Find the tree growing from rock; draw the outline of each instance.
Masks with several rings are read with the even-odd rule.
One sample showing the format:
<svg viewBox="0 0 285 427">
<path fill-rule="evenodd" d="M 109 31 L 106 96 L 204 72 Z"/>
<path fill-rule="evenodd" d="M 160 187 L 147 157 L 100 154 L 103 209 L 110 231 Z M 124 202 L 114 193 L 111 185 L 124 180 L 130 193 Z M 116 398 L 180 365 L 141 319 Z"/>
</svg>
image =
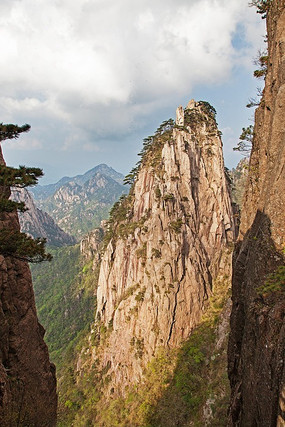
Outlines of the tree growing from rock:
<svg viewBox="0 0 285 427">
<path fill-rule="evenodd" d="M 4 223 L 8 213 L 19 211 L 23 213 L 26 209 L 24 202 L 16 202 L 9 199 L 11 191 L 11 187 L 18 188 L 23 188 L 36 185 L 39 177 L 43 176 L 43 171 L 39 168 L 19 166 L 19 168 L 9 167 L 5 165 L 4 159 L 0 165 L 0 218 Z M 46 238 L 38 238 L 34 239 L 26 234 L 21 232 L 15 228 L 9 227 L 0 229 L 0 254 L 4 256 L 9 256 L 31 262 L 39 262 L 52 259 L 52 256 L 45 251 Z M 11 139 L 17 139 L 21 133 L 30 131 L 30 125 L 26 124 L 22 126 L 11 124 L 6 124 L 0 123 L 0 142 Z"/>
<path fill-rule="evenodd" d="M 252 147 L 252 143 L 254 134 L 254 130 L 253 125 L 251 125 L 246 128 L 242 128 L 242 132 L 239 138 L 239 141 L 236 147 L 233 148 L 234 151 L 238 151 L 243 155 L 246 157 L 249 157 Z"/>
</svg>

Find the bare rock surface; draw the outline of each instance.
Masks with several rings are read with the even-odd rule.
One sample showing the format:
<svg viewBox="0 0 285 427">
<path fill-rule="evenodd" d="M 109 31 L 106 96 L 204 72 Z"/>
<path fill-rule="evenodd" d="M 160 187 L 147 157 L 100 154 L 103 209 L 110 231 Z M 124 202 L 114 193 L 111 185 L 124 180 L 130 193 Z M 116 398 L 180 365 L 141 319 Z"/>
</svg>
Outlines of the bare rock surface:
<svg viewBox="0 0 285 427">
<path fill-rule="evenodd" d="M 211 294 L 213 281 L 220 275 L 229 270 L 229 260 L 225 254 L 227 247 L 233 243 L 233 224 L 231 203 L 225 178 L 221 139 L 216 124 L 213 111 L 205 103 L 192 101 L 189 108 L 178 110 L 178 121 L 171 131 L 161 135 L 163 142 L 161 151 L 152 155 L 142 166 L 130 195 L 131 204 L 120 226 L 125 231 L 110 240 L 102 259 L 97 294 L 97 322 L 104 325 L 108 337 L 99 355 L 93 347 L 92 360 L 100 359 L 100 363 L 105 366 L 111 381 L 108 387 L 113 392 L 124 393 L 125 387 L 139 380 L 145 367 L 160 347 L 175 347 L 188 337 L 201 318 L 205 304 Z M 79 360 L 78 371 L 83 368 L 84 362 Z"/>
<path fill-rule="evenodd" d="M 26 207 L 28 210 L 23 213 L 19 213 L 19 219 L 21 230 L 35 238 L 38 237 L 42 237 L 47 239 L 47 244 L 53 246 L 58 247 L 66 245 L 72 245 L 76 243 L 76 239 L 62 230 L 55 222 L 51 216 L 36 206 L 32 196 L 26 189 L 18 189 L 12 189 L 12 199 L 17 202 L 24 202 Z"/>
<path fill-rule="evenodd" d="M 285 371 L 284 367 L 285 337 L 284 258 L 285 236 L 285 121 L 285 0 L 274 0 L 270 3 L 267 19 L 269 58 L 264 94 L 256 113 L 253 146 L 249 167 L 248 180 L 243 205 L 239 239 L 235 251 L 233 263 L 233 308 L 231 318 L 231 331 L 229 345 L 229 375 L 232 391 L 229 422 L 230 426 L 285 426 L 284 399 Z"/>
<path fill-rule="evenodd" d="M 10 257 L 0 256 L 0 423 L 2 427 L 10 426 L 49 427 L 55 426 L 57 402 L 55 371 L 54 365 L 50 363 L 47 347 L 43 340 L 44 329 L 38 322 L 36 311 L 30 270 L 27 262 Z M 0 228 L 13 229 L 19 230 L 19 224 L 17 214 L 13 213 L 1 213 Z M 0 164 L 4 163 L 0 147 Z"/>
</svg>

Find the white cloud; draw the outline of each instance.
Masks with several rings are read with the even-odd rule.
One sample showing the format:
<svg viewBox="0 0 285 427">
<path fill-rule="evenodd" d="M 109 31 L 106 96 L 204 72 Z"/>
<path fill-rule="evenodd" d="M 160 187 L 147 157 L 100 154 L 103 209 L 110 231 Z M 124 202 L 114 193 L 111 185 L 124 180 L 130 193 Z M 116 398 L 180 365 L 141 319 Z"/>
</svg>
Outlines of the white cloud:
<svg viewBox="0 0 285 427">
<path fill-rule="evenodd" d="M 29 138 L 22 137 L 21 139 L 17 140 L 13 140 L 9 141 L 9 145 L 10 145 L 12 149 L 23 150 L 30 150 L 30 149 L 34 150 L 38 150 L 43 148 L 43 142 L 33 137 L 29 136 Z"/>
<path fill-rule="evenodd" d="M 201 84 L 219 83 L 227 79 L 236 64 L 247 67 L 255 50 L 254 44 L 263 30 L 258 18 L 247 6 L 248 0 L 141 0 L 136 2 L 129 0 L 36 0 L 2 0 L 0 7 L 0 87 L 2 96 L 0 109 L 1 119 L 13 121 L 23 118 L 24 122 L 32 120 L 43 129 L 45 123 L 60 122 L 68 134 L 62 140 L 63 148 L 69 147 L 74 133 L 81 133 L 82 129 L 87 132 L 85 146 L 90 148 L 91 136 L 125 135 L 140 127 L 148 117 L 191 90 L 194 85 Z M 232 40 L 238 26 L 247 44 L 237 49 L 233 48 Z"/>
</svg>

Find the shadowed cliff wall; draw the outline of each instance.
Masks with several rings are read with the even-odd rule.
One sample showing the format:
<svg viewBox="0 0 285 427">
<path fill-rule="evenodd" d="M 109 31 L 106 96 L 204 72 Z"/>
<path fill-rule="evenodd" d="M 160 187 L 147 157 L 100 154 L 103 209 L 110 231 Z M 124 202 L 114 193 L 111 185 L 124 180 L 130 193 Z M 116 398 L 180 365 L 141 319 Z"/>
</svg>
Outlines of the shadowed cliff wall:
<svg viewBox="0 0 285 427">
<path fill-rule="evenodd" d="M 285 115 L 285 0 L 272 0 L 267 15 L 268 49 L 268 68 L 264 92 L 260 105 L 256 111 L 253 146 L 250 162 L 247 186 L 244 199 L 239 238 L 236 247 L 233 262 L 233 306 L 231 318 L 231 331 L 229 343 L 229 375 L 232 391 L 229 422 L 230 426 L 285 426 L 284 405 L 285 392 L 284 387 L 285 374 L 284 370 L 285 332 L 284 318 L 285 310 L 284 288 L 285 282 L 284 252 L 285 240 Z"/>
<path fill-rule="evenodd" d="M 55 369 L 54 365 L 50 363 L 47 347 L 43 340 L 44 329 L 38 322 L 36 311 L 30 270 L 27 262 L 11 257 L 0 255 L 0 423 L 2 427 L 9 426 L 50 427 L 56 425 L 56 413 L 57 403 Z M 0 214 L 0 229 L 19 230 L 19 222 L 16 212 Z M 0 192 L 6 191 L 5 197 L 9 198 L 10 192 L 1 187 Z M 0 164 L 5 164 L 2 154 L 0 146 Z"/>
</svg>

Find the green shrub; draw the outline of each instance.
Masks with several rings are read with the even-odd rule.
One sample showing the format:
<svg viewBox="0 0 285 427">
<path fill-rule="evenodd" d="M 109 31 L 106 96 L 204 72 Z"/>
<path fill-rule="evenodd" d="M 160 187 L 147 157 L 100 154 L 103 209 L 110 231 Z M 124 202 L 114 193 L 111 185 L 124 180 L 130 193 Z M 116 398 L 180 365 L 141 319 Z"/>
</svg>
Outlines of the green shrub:
<svg viewBox="0 0 285 427">
<path fill-rule="evenodd" d="M 161 195 L 161 192 L 158 186 L 157 188 L 156 186 L 155 191 L 155 197 L 158 199 L 160 199 Z"/>
<path fill-rule="evenodd" d="M 142 258 L 144 260 L 146 259 L 147 251 L 147 246 L 145 242 L 140 248 L 136 250 L 136 254 L 138 258 Z"/>
<path fill-rule="evenodd" d="M 176 221 L 172 221 L 170 224 L 170 228 L 176 232 L 176 233 L 180 233 L 181 232 L 181 228 L 183 224 L 182 220 L 181 218 Z"/>
<path fill-rule="evenodd" d="M 144 301 L 144 296 L 146 291 L 146 287 L 145 287 L 135 296 L 135 300 L 138 302 L 140 302 Z"/>
<path fill-rule="evenodd" d="M 155 258 L 161 258 L 161 251 L 158 249 L 152 248 L 152 256 Z"/>
<path fill-rule="evenodd" d="M 257 8 L 257 13 L 262 14 L 262 19 L 266 18 L 267 13 L 270 8 L 272 1 L 273 0 L 253 0 L 248 4 L 251 6 L 253 6 Z"/>
<path fill-rule="evenodd" d="M 163 198 L 164 201 L 174 200 L 174 195 L 172 193 L 168 193 L 164 195 Z"/>
<path fill-rule="evenodd" d="M 278 292 L 280 293 L 284 293 L 285 291 L 285 266 L 281 264 L 276 270 L 276 271 L 268 275 L 265 281 L 264 285 L 260 286 L 257 290 L 258 294 L 265 296 L 267 296 L 272 293 Z"/>
</svg>

